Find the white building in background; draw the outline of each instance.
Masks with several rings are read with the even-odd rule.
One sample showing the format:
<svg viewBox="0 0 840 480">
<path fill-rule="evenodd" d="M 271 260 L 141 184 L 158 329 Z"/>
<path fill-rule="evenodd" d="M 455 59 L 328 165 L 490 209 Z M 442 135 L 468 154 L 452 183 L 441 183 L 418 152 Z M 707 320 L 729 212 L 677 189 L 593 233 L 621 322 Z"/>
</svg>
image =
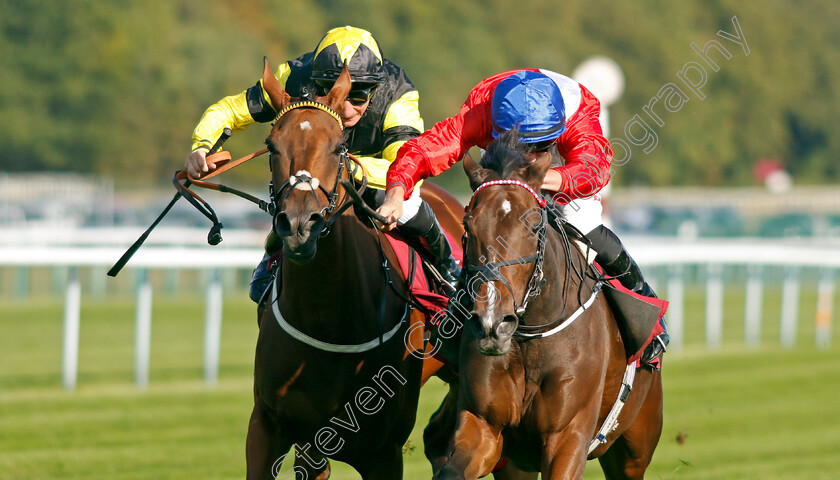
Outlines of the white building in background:
<svg viewBox="0 0 840 480">
<path fill-rule="evenodd" d="M 0 228 L 35 227 L 42 226 L 72 228 L 93 223 L 105 226 L 113 224 L 114 214 L 114 185 L 112 180 L 104 177 L 69 173 L 48 172 L 50 173 L 0 173 Z"/>
</svg>

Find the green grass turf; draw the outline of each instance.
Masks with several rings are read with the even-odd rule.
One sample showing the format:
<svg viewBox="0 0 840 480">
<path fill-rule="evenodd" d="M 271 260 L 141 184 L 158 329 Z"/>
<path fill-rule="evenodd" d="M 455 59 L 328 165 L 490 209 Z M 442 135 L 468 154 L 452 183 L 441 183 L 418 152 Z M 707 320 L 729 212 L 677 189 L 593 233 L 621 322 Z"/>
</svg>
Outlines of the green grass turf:
<svg viewBox="0 0 840 480">
<path fill-rule="evenodd" d="M 32 299 L 24 305 L 0 299 L 0 479 L 225 479 L 244 478 L 244 442 L 251 405 L 251 376 L 256 329 L 253 306 L 248 300 L 225 298 L 219 384 L 208 388 L 202 381 L 203 301 L 196 299 L 180 300 L 155 294 L 149 389 L 140 392 L 134 385 L 134 305 L 132 301 L 83 301 L 78 386 L 74 392 L 65 392 L 60 385 L 62 303 L 56 300 Z M 727 296 L 723 348 L 709 355 L 703 346 L 703 300 L 693 293 L 687 297 L 685 349 L 668 354 L 663 375 L 665 390 L 665 428 L 647 479 L 840 479 L 840 415 L 836 398 L 840 390 L 840 353 L 835 332 L 832 348 L 820 351 L 813 347 L 813 308 L 804 290 L 797 347 L 786 351 L 778 347 L 778 298 L 766 292 L 762 347 L 749 351 L 743 348 L 743 297 Z M 431 478 L 430 468 L 422 452 L 422 428 L 444 394 L 444 386 L 435 380 L 423 388 L 417 425 L 409 441 L 416 449 L 406 456 L 405 479 Z M 361 478 L 345 465 L 334 465 L 334 480 Z M 585 478 L 603 478 L 596 461 L 589 463 Z"/>
</svg>

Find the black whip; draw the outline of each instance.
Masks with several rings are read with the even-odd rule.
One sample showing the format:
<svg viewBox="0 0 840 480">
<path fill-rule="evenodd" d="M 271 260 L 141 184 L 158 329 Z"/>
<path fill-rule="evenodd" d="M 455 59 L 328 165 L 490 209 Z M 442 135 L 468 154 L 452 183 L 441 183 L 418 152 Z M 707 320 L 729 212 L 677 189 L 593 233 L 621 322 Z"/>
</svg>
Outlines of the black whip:
<svg viewBox="0 0 840 480">
<path fill-rule="evenodd" d="M 111 268 L 106 275 L 116 277 L 117 275 L 130 259 L 143 244 L 151 232 L 168 213 L 175 204 L 183 195 L 179 190 L 154 222 L 150 226 L 134 243 Z M 207 154 L 209 155 L 216 152 L 229 139 L 233 131 L 229 128 L 225 128 L 221 135 L 212 147 Z M 183 186 L 189 187 L 190 181 L 186 180 Z"/>
</svg>

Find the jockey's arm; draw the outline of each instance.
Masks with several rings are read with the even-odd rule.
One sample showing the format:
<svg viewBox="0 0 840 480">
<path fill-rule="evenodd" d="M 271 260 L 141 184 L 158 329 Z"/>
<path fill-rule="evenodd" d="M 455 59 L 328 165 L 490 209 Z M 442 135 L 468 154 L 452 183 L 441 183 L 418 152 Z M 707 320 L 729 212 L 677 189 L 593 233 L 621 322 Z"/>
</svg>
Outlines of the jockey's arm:
<svg viewBox="0 0 840 480">
<path fill-rule="evenodd" d="M 567 129 L 560 137 L 557 147 L 560 154 L 565 160 L 565 165 L 550 169 L 546 177 L 546 183 L 551 182 L 550 186 L 544 184 L 543 189 L 555 192 L 555 200 L 564 204 L 579 198 L 586 198 L 595 194 L 609 182 L 611 171 L 611 164 L 613 153 L 608 140 L 604 136 L 599 122 L 600 104 L 588 91 L 584 91 L 583 100 L 580 108 L 571 120 L 567 122 Z"/>
<path fill-rule="evenodd" d="M 478 145 L 483 147 L 492 140 L 489 110 L 485 86 L 483 81 L 471 91 L 458 114 L 441 121 L 418 137 L 406 143 L 398 152 L 397 159 L 388 171 L 388 191 L 397 186 L 403 186 L 405 200 L 411 193 L 416 183 L 423 179 L 441 174 L 461 159 L 471 147 Z"/>
<path fill-rule="evenodd" d="M 588 134 L 570 135 L 570 139 L 565 143 L 561 143 L 559 150 L 566 161 L 565 166 L 551 168 L 545 179 L 552 182 L 551 188 L 543 187 L 544 189 L 556 192 L 556 200 L 564 204 L 573 199 L 590 197 L 599 191 L 610 181 L 612 152 L 608 141 L 602 135 Z"/>
<path fill-rule="evenodd" d="M 423 131 L 424 125 L 419 109 L 419 94 L 415 89 L 407 92 L 389 106 L 383 124 L 383 146 L 380 156 L 355 155 L 357 159 L 362 163 L 368 176 L 368 186 L 382 190 L 386 189 L 386 178 L 389 167 L 394 161 L 400 148 L 409 140 L 418 136 Z M 359 169 L 354 176 L 356 181 L 361 182 L 363 173 Z"/>
<path fill-rule="evenodd" d="M 562 174 L 558 171 L 553 169 L 549 169 L 547 171 L 541 187 L 542 190 L 547 190 L 553 192 L 561 191 L 563 187 L 564 182 L 564 178 Z"/>
<path fill-rule="evenodd" d="M 253 123 L 272 121 L 276 114 L 268 96 L 262 87 L 262 83 L 260 79 L 255 85 L 238 94 L 223 98 L 208 108 L 195 128 L 192 137 L 192 150 L 185 162 L 185 168 L 191 176 L 197 177 L 203 172 L 215 169 L 215 164 L 206 164 L 206 154 L 225 128 L 230 128 L 234 133 L 244 130 Z M 282 63 L 275 74 L 283 87 L 291 71 L 287 63 Z"/>
</svg>

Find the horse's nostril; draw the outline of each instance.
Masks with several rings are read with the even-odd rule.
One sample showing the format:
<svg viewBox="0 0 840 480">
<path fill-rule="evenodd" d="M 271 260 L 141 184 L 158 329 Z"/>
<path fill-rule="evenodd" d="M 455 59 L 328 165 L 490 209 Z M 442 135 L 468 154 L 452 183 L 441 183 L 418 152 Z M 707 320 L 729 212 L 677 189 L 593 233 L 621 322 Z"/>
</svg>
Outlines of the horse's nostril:
<svg viewBox="0 0 840 480">
<path fill-rule="evenodd" d="M 518 320 L 517 315 L 509 314 L 505 315 L 502 321 L 496 328 L 496 337 L 504 337 L 512 335 L 518 327 Z"/>
<path fill-rule="evenodd" d="M 275 216 L 274 222 L 274 226 L 275 232 L 278 236 L 282 237 L 286 237 L 291 235 L 291 224 L 287 214 L 284 211 Z"/>
<path fill-rule="evenodd" d="M 319 213 L 312 213 L 314 214 L 310 215 L 309 221 L 313 226 L 319 224 L 317 223 L 322 222 L 324 221 L 324 217 Z"/>
<path fill-rule="evenodd" d="M 470 313 L 468 323 L 476 336 L 479 338 L 485 337 L 486 333 L 479 314 L 474 311 Z"/>
</svg>

